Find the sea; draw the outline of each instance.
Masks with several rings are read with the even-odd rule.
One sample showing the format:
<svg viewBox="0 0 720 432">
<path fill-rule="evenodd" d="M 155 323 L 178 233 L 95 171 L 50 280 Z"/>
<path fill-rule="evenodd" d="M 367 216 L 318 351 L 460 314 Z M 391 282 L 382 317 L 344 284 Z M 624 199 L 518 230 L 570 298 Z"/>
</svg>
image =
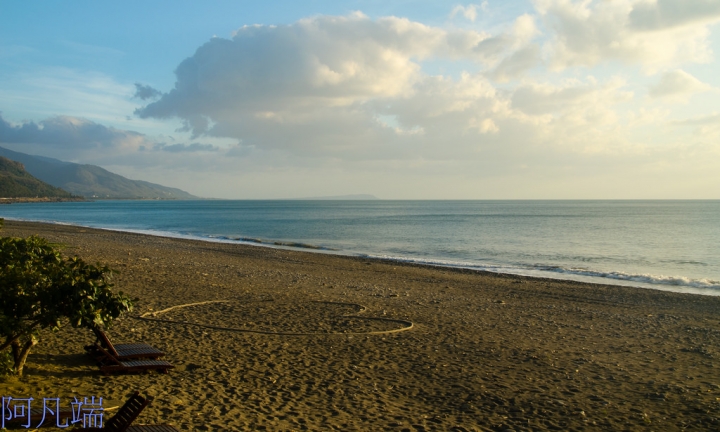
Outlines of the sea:
<svg viewBox="0 0 720 432">
<path fill-rule="evenodd" d="M 182 238 L 365 257 L 437 266 L 473 269 L 500 273 L 635 287 L 707 295 L 720 295 L 720 200 L 707 200 L 523 201 L 289 200 L 213 200 L 155 201 L 102 200 L 90 202 L 25 203 L 0 206 L 0 218 L 55 223 Z"/>
</svg>

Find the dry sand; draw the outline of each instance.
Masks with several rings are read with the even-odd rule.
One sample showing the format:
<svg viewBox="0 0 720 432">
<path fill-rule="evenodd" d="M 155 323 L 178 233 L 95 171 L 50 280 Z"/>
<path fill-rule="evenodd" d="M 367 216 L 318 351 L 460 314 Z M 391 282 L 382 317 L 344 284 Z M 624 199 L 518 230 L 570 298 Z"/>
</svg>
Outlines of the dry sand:
<svg viewBox="0 0 720 432">
<path fill-rule="evenodd" d="M 46 332 L 30 356 L 23 379 L 0 382 L 0 393 L 17 397 L 61 397 L 66 403 L 74 396 L 103 396 L 107 407 L 120 404 L 135 389 L 156 398 L 137 422 L 174 424 L 179 430 L 344 430 L 370 431 L 477 430 L 720 430 L 720 298 L 418 266 L 381 261 L 247 246 L 172 239 L 65 226 L 6 221 L 3 235 L 22 236 L 37 234 L 68 246 L 64 252 L 117 269 L 116 288 L 140 298 L 131 316 L 118 320 L 108 333 L 116 343 L 145 342 L 163 349 L 176 368 L 167 374 L 103 376 L 82 348 L 93 340 L 91 332 L 67 327 L 56 333 Z M 166 311 L 156 318 L 204 325 L 137 320 L 139 315 L 185 304 L 212 300 L 227 300 Z"/>
</svg>

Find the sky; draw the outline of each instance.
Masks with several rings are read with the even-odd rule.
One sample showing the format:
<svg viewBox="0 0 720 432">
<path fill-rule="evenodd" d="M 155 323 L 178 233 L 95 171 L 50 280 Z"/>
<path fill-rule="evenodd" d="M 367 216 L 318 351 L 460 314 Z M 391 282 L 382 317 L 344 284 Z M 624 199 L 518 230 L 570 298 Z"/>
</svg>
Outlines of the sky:
<svg viewBox="0 0 720 432">
<path fill-rule="evenodd" d="M 0 2 L 0 146 L 21 152 L 99 166 L 127 177 L 180 188 L 198 196 L 233 199 L 269 199 L 368 194 L 384 199 L 720 199 L 720 0 L 486 0 L 474 3 L 417 0 L 321 1 L 126 1 L 122 2 L 17 0 Z"/>
</svg>

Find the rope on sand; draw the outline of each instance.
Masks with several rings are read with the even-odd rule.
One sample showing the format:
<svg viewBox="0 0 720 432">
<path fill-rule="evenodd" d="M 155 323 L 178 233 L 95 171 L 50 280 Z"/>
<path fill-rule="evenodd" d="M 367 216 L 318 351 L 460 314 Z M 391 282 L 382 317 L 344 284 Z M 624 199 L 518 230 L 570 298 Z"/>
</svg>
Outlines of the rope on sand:
<svg viewBox="0 0 720 432">
<path fill-rule="evenodd" d="M 216 303 L 228 303 L 232 300 L 210 300 L 212 301 L 207 301 L 192 303 L 173 306 L 159 311 L 151 312 L 147 312 L 135 318 L 144 318 L 149 315 L 154 317 L 161 314 L 168 312 L 175 309 L 207 304 Z"/>
<path fill-rule="evenodd" d="M 229 303 L 233 301 L 229 300 L 213 300 L 200 302 L 178 305 L 154 312 L 147 312 L 139 316 L 131 316 L 131 318 L 148 321 L 153 321 L 174 324 L 188 325 L 216 330 L 270 335 L 293 336 L 313 336 L 336 335 L 377 335 L 397 333 L 412 329 L 414 325 L 412 321 L 399 319 L 376 317 L 363 317 L 352 315 L 341 315 L 341 317 L 370 321 L 376 321 L 396 323 L 404 326 L 397 329 L 362 332 L 330 332 L 326 333 L 304 332 L 277 332 L 260 330 L 242 329 L 230 327 L 216 326 L 183 321 L 172 320 L 157 318 L 157 316 L 176 309 L 214 303 Z M 363 312 L 368 309 L 364 306 L 356 303 L 351 303 L 327 301 L 311 301 L 314 303 L 320 303 L 353 306 L 359 309 L 358 313 Z"/>
</svg>

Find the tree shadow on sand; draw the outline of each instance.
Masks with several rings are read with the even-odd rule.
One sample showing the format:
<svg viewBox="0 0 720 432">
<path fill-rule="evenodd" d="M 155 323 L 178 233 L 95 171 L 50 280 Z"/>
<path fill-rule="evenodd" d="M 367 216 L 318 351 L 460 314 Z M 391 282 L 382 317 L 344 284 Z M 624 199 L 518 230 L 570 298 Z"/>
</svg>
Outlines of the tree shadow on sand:
<svg viewBox="0 0 720 432">
<path fill-rule="evenodd" d="M 28 357 L 27 367 L 24 373 L 26 377 L 80 378 L 98 375 L 100 373 L 96 364 L 91 357 L 84 353 L 79 353 L 75 354 L 30 354 Z"/>
</svg>

